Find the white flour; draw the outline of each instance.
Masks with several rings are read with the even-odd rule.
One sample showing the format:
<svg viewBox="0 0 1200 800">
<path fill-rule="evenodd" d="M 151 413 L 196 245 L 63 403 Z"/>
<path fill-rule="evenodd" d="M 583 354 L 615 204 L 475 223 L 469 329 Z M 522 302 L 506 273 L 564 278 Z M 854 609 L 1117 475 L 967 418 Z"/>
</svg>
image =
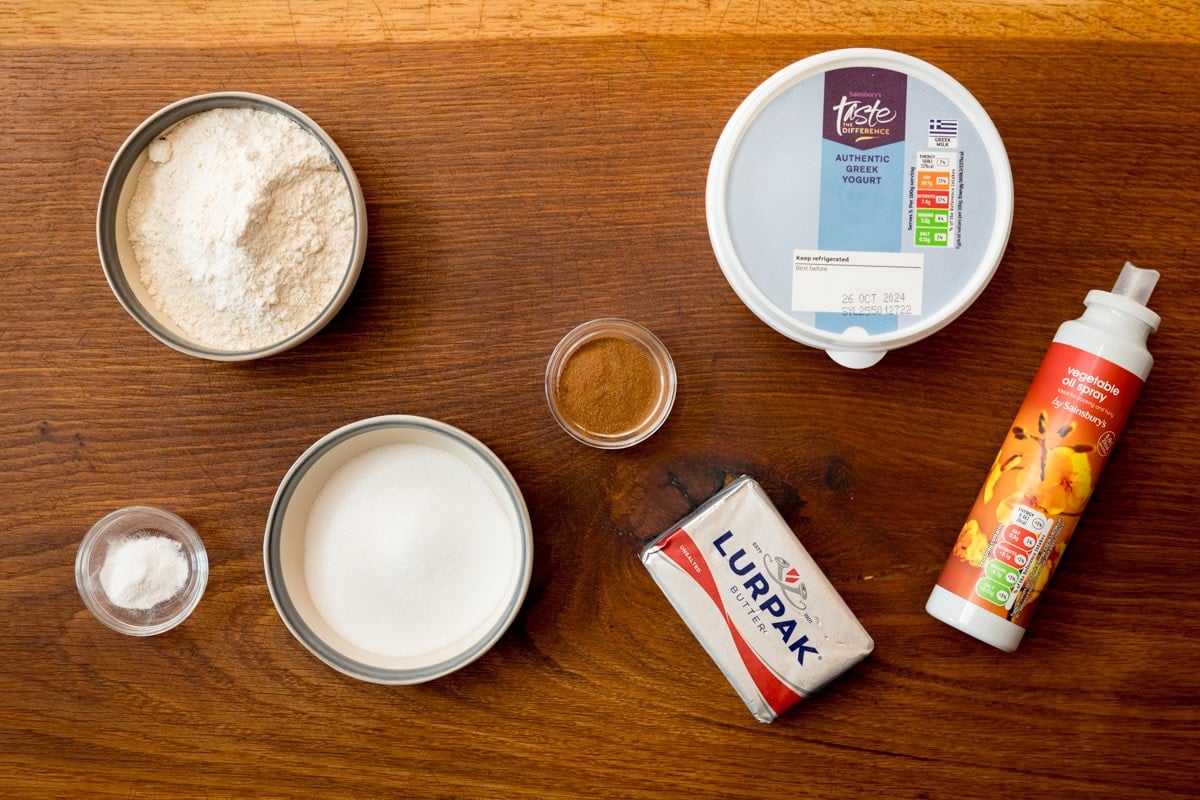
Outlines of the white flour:
<svg viewBox="0 0 1200 800">
<path fill-rule="evenodd" d="M 348 266 L 354 238 L 353 204 L 348 184 L 320 141 L 282 114 L 249 109 L 213 109 L 188 118 L 151 144 L 127 213 L 130 240 L 141 271 L 141 279 L 157 306 L 191 338 L 214 349 L 247 350 L 267 346 L 300 331 L 332 300 Z"/>
<path fill-rule="evenodd" d="M 334 472 L 315 499 L 307 523 L 305 546 L 305 581 L 314 606 L 330 626 L 346 640 L 370 652 L 389 657 L 426 656 L 460 641 L 497 616 L 511 593 L 518 557 L 517 539 L 512 522 L 489 485 L 471 467 L 449 453 L 427 445 L 395 444 L 380 446 L 352 458 Z"/>
</svg>

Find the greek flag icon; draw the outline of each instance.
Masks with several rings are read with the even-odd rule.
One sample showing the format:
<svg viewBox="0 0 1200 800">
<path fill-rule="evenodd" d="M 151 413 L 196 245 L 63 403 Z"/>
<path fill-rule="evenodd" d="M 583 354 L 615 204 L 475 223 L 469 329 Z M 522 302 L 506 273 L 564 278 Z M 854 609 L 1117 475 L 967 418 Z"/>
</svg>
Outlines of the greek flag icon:
<svg viewBox="0 0 1200 800">
<path fill-rule="evenodd" d="M 959 123 L 957 119 L 929 119 L 929 137 L 944 137 L 942 136 L 955 137 L 958 135 L 958 127 Z"/>
</svg>

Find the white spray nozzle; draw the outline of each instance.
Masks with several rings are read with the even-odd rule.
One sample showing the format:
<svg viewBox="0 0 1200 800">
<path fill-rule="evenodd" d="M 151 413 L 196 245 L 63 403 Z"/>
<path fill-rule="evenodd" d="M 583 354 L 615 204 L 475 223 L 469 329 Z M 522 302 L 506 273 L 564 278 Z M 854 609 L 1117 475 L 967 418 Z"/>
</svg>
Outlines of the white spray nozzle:
<svg viewBox="0 0 1200 800">
<path fill-rule="evenodd" d="M 1114 294 L 1126 297 L 1144 306 L 1146 305 L 1156 285 L 1160 275 L 1156 270 L 1139 268 L 1127 261 L 1112 290 Z"/>
</svg>

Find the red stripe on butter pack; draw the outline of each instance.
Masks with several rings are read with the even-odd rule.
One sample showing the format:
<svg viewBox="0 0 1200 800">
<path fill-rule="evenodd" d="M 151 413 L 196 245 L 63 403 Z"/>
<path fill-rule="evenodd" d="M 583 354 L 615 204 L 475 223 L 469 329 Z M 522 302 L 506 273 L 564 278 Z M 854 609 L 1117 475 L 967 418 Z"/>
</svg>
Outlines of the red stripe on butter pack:
<svg viewBox="0 0 1200 800">
<path fill-rule="evenodd" d="M 698 553 L 699 549 L 685 530 L 679 528 L 662 542 L 662 552 L 679 566 L 703 588 L 714 604 L 719 609 L 743 663 L 763 697 L 776 716 L 802 699 L 802 695 L 792 690 L 770 671 L 738 631 L 729 615 L 724 609 L 713 575 L 704 562 L 689 559 L 687 553 Z"/>
</svg>

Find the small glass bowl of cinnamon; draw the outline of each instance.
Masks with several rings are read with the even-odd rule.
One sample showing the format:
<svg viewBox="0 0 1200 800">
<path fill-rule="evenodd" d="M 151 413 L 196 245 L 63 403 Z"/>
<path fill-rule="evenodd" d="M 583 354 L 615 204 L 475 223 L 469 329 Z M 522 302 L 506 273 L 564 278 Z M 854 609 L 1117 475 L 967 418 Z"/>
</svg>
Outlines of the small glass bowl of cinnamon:
<svg viewBox="0 0 1200 800">
<path fill-rule="evenodd" d="M 553 350 L 547 366 L 545 381 L 546 396 L 552 416 L 568 434 L 587 445 L 605 449 L 626 448 L 642 442 L 660 428 L 669 415 L 675 399 L 677 376 L 671 356 L 660 340 L 643 326 L 625 319 L 603 318 L 587 322 L 570 331 Z"/>
</svg>

